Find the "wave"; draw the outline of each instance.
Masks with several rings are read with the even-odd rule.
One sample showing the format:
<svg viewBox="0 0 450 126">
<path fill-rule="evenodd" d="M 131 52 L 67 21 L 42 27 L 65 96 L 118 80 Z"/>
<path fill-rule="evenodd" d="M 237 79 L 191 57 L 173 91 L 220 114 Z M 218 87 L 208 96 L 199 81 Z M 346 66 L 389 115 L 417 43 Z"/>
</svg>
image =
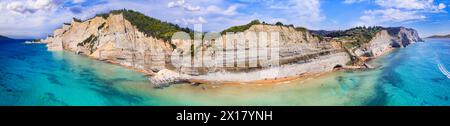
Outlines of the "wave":
<svg viewBox="0 0 450 126">
<path fill-rule="evenodd" d="M 443 63 L 438 63 L 439 70 L 445 75 L 446 75 L 446 77 L 450 79 L 450 72 L 441 64 Z"/>
</svg>

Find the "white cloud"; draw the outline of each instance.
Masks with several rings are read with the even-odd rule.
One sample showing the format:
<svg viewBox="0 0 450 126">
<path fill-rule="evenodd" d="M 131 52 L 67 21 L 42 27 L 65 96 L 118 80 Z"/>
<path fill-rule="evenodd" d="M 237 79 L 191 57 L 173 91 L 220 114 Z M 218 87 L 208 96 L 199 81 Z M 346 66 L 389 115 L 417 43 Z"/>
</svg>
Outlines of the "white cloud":
<svg viewBox="0 0 450 126">
<path fill-rule="evenodd" d="M 24 7 L 24 3 L 17 1 L 10 3 L 6 5 L 6 8 L 11 11 L 18 13 L 25 13 L 27 10 L 25 6 Z"/>
<path fill-rule="evenodd" d="M 445 12 L 442 10 L 446 7 L 442 3 L 438 4 L 435 4 L 434 0 L 375 0 L 375 4 L 380 7 L 380 9 L 372 10 L 365 11 L 363 16 L 360 17 L 360 21 L 355 24 L 360 25 L 379 25 L 397 23 L 402 23 L 414 21 L 418 21 L 423 20 L 427 18 L 425 15 L 429 13 L 436 13 Z"/>
<path fill-rule="evenodd" d="M 379 6 L 391 8 L 404 9 L 425 9 L 432 5 L 433 4 L 433 0 L 376 0 L 375 3 L 379 5 Z"/>
<path fill-rule="evenodd" d="M 197 18 L 185 19 L 187 18 L 182 19 L 185 25 L 194 24 L 204 24 L 208 22 L 202 17 L 199 17 Z"/>
<path fill-rule="evenodd" d="M 56 8 L 57 6 L 57 2 L 53 0 L 28 0 L 26 1 L 14 1 L 12 2 L 7 4 L 6 7 L 9 10 L 18 13 L 35 13 L 36 11 L 47 10 L 51 10 Z"/>
<path fill-rule="evenodd" d="M 107 9 L 100 10 L 99 8 L 85 8 L 86 13 L 73 13 L 69 8 L 65 8 L 63 4 L 68 3 L 80 2 L 82 1 L 66 0 L 0 0 L 0 18 L 3 20 L 0 20 L 0 34 L 20 38 L 26 38 L 43 37 L 53 32 L 55 28 L 62 26 L 63 23 L 71 21 L 72 17 L 82 17 L 85 19 L 105 10 Z"/>
<path fill-rule="evenodd" d="M 321 13 L 321 6 L 319 0 L 296 0 L 295 2 L 295 6 L 292 8 L 297 11 L 298 11 L 298 15 L 297 16 L 301 19 L 308 19 L 314 22 L 316 22 L 324 20 L 325 18 Z"/>
<path fill-rule="evenodd" d="M 367 15 L 361 17 L 360 19 L 365 22 L 371 22 L 374 24 L 378 23 L 379 22 L 401 22 L 413 20 L 425 19 L 426 17 L 423 15 L 416 13 L 418 12 L 412 11 L 402 11 L 398 9 L 394 9 L 390 8 L 392 9 L 380 10 L 371 10 L 363 12 Z"/>
<path fill-rule="evenodd" d="M 413 10 L 432 11 L 440 11 L 440 10 L 445 8 L 445 4 L 444 6 L 443 3 L 438 4 L 440 5 L 435 5 L 435 4 L 434 0 L 376 0 L 375 3 L 380 6 L 382 7 L 389 8 L 403 9 L 408 10 Z"/>
<path fill-rule="evenodd" d="M 446 5 L 442 3 L 441 2 L 438 6 L 438 10 L 439 8 L 441 10 L 446 8 Z"/>
<path fill-rule="evenodd" d="M 223 9 L 215 5 L 211 5 L 206 8 L 206 13 L 219 14 L 230 16 L 235 15 L 237 14 L 236 9 L 237 11 L 238 5 L 234 5 L 230 6 L 226 9 Z"/>
<path fill-rule="evenodd" d="M 177 1 L 173 1 L 168 3 L 168 7 L 171 8 L 176 7 L 180 7 L 184 5 L 185 3 L 185 1 L 183 0 L 179 0 Z"/>
<path fill-rule="evenodd" d="M 186 10 L 187 11 L 200 11 L 201 7 L 200 9 L 200 6 L 194 6 L 190 4 L 185 2 L 185 0 L 179 0 L 175 1 L 169 2 L 167 6 L 170 8 L 173 8 L 180 7 Z"/>
<path fill-rule="evenodd" d="M 199 11 L 200 9 L 200 7 L 199 6 L 185 5 L 184 8 L 185 10 L 190 11 Z"/>
<path fill-rule="evenodd" d="M 344 0 L 344 2 L 342 3 L 349 4 L 360 3 L 365 1 L 367 0 Z"/>
<path fill-rule="evenodd" d="M 87 1 L 85 0 L 73 0 L 72 3 L 78 4 L 79 3 L 83 3 Z"/>
</svg>

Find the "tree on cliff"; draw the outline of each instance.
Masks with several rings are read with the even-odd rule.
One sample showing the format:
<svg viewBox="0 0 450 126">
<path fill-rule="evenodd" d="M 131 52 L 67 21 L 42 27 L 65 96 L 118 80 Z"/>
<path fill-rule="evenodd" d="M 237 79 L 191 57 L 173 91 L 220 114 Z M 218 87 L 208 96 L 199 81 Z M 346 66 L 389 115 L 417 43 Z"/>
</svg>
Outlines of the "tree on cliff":
<svg viewBox="0 0 450 126">
<path fill-rule="evenodd" d="M 276 22 L 275 25 L 280 26 L 284 26 L 284 24 L 280 22 Z"/>
<path fill-rule="evenodd" d="M 259 20 L 254 20 L 249 23 L 245 25 L 238 26 L 234 26 L 225 30 L 220 33 L 225 34 L 228 32 L 232 32 L 234 33 L 239 32 L 243 32 L 251 27 L 251 26 L 261 24 Z"/>
</svg>

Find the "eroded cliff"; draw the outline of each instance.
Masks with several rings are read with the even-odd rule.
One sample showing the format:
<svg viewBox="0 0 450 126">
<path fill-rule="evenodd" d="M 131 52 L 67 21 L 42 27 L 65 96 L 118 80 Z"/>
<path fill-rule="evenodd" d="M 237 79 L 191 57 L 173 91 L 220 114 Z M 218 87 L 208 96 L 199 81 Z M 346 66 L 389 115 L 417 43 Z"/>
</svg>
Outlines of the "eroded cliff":
<svg viewBox="0 0 450 126">
<path fill-rule="evenodd" d="M 149 36 L 140 31 L 133 25 L 129 21 L 124 18 L 123 14 L 111 14 L 106 18 L 98 16 L 83 22 L 73 21 L 69 24 L 65 24 L 59 29 L 55 30 L 53 35 L 41 41 L 46 42 L 49 50 L 66 50 L 71 51 L 97 59 L 111 62 L 130 67 L 135 68 L 149 72 L 154 71 L 158 71 L 166 68 L 166 57 L 173 50 L 171 45 L 169 43 L 157 38 Z"/>
<path fill-rule="evenodd" d="M 166 25 L 174 29 L 148 27 L 144 24 L 155 24 L 142 21 L 142 14 L 138 14 L 137 19 L 128 19 L 135 16 L 125 15 L 122 10 L 115 13 L 104 14 L 85 21 L 75 20 L 68 24 L 64 24 L 61 28 L 54 31 L 53 35 L 43 40 L 47 45 L 49 50 L 67 50 L 96 59 L 126 66 L 151 75 L 150 81 L 157 86 L 163 86 L 175 82 L 195 80 L 202 80 L 199 82 L 219 82 L 228 81 L 243 82 L 282 78 L 306 74 L 332 71 L 334 69 L 354 65 L 356 60 L 362 57 L 373 57 L 383 54 L 392 48 L 404 47 L 421 40 L 416 30 L 401 27 L 395 28 L 384 28 L 378 27 L 368 30 L 361 28 L 355 29 L 341 36 L 329 37 L 315 34 L 303 28 L 296 28 L 292 26 L 262 24 L 253 22 L 237 29 L 244 31 L 234 34 L 219 33 L 215 34 L 202 34 L 202 40 L 191 40 L 192 33 L 187 33 L 188 39 L 184 40 L 180 39 L 168 40 L 168 37 L 179 31 L 192 31 L 188 29 L 177 30 L 179 26 Z M 147 20 L 154 21 L 155 19 L 143 17 Z M 184 58 L 175 58 L 179 56 Z"/>
<path fill-rule="evenodd" d="M 383 28 L 381 31 L 377 32 L 375 36 L 366 44 L 356 49 L 355 53 L 359 56 L 363 56 L 374 57 L 381 55 L 393 48 L 403 48 L 409 46 L 409 45 L 417 42 L 421 42 L 423 41 L 419 36 L 417 31 L 413 29 L 401 27 L 396 27 L 394 28 Z"/>
</svg>

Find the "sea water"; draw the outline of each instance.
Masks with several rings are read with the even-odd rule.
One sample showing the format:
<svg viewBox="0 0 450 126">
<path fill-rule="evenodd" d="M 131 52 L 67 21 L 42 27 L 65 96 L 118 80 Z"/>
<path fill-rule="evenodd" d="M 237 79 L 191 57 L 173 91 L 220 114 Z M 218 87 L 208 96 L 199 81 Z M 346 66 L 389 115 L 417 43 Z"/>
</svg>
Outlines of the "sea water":
<svg viewBox="0 0 450 126">
<path fill-rule="evenodd" d="M 197 86 L 185 84 L 174 85 L 163 89 L 155 89 L 144 75 L 122 67 L 95 60 L 66 51 L 50 51 L 42 44 L 24 44 L 24 40 L 0 41 L 0 105 L 35 106 L 140 106 L 153 105 L 157 106 L 172 105 L 178 106 L 185 105 L 285 105 L 289 106 L 306 105 L 331 105 L 348 106 L 373 105 L 380 106 L 384 105 L 399 106 L 410 105 L 414 106 L 443 105 L 450 105 L 450 79 L 447 75 L 450 68 L 450 39 L 430 39 L 422 43 L 417 43 L 402 49 L 395 50 L 371 62 L 377 69 L 372 70 L 346 71 L 339 71 L 324 75 L 310 77 L 295 81 L 273 84 L 252 84 L 226 85 L 208 84 Z"/>
</svg>

